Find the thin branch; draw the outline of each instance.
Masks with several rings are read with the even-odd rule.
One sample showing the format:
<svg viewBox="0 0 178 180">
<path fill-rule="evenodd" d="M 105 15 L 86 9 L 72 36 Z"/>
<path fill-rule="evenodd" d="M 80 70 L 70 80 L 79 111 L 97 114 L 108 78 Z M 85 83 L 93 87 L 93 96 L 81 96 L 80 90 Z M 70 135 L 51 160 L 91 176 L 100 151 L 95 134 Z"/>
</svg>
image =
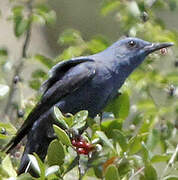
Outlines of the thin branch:
<svg viewBox="0 0 178 180">
<path fill-rule="evenodd" d="M 148 88 L 148 92 L 147 90 L 148 94 L 152 100 L 156 108 L 159 109 L 159 106 L 152 95 L 150 91 L 151 91 L 149 86 Z"/>
<path fill-rule="evenodd" d="M 169 161 L 162 174 L 161 179 L 166 175 L 168 168 L 174 165 L 174 162 L 177 156 L 178 152 L 178 145 L 177 145 L 175 150 Z"/>
<path fill-rule="evenodd" d="M 143 167 L 141 168 L 132 175 L 129 179 L 130 180 L 134 180 L 136 178 L 134 177 L 141 173 L 144 169 L 146 167 Z"/>
<path fill-rule="evenodd" d="M 24 60 L 27 56 L 27 49 L 30 41 L 31 33 L 31 24 L 30 22 L 29 27 L 27 30 L 23 46 L 22 50 L 22 54 L 17 66 L 15 68 L 14 75 L 11 82 L 9 95 L 8 98 L 7 103 L 5 107 L 4 112 L 5 115 L 9 115 L 11 110 L 12 101 L 15 93 L 16 88 L 16 84 L 14 83 L 14 79 L 15 77 L 19 77 L 22 69 L 24 65 Z M 29 20 L 32 15 L 32 6 L 33 0 L 30 0 L 27 5 L 28 9 L 29 9 L 29 13 L 28 18 L 29 18 Z"/>
<path fill-rule="evenodd" d="M 78 156 L 78 166 L 79 176 L 79 180 L 82 180 L 83 175 L 82 170 L 82 168 L 80 162 L 80 155 L 78 153 L 77 158 Z"/>
</svg>

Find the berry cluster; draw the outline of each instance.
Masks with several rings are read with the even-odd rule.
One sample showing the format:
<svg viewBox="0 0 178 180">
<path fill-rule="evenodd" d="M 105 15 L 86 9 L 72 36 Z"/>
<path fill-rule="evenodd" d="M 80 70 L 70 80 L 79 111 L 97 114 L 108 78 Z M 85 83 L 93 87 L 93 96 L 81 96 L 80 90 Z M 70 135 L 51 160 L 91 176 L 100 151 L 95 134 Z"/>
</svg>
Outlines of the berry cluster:
<svg viewBox="0 0 178 180">
<path fill-rule="evenodd" d="M 91 152 L 94 148 L 94 146 L 93 145 L 88 143 L 86 140 L 81 137 L 80 137 L 76 139 L 72 139 L 72 141 L 71 141 L 73 146 L 74 146 L 78 154 L 81 154 L 88 155 L 90 151 Z"/>
</svg>

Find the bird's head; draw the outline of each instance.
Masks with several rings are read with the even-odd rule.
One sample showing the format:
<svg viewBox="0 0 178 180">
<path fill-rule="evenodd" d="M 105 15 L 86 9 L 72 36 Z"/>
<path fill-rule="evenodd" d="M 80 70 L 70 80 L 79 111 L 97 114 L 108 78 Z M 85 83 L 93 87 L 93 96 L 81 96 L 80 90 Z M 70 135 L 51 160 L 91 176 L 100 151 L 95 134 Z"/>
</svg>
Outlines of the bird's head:
<svg viewBox="0 0 178 180">
<path fill-rule="evenodd" d="M 110 47 L 113 49 L 114 49 L 115 56 L 116 56 L 120 64 L 127 65 L 134 67 L 132 68 L 136 68 L 144 59 L 147 55 L 157 50 L 168 47 L 173 45 L 173 43 L 152 43 L 136 38 L 127 38 L 120 40 L 113 44 L 114 45 Z"/>
</svg>

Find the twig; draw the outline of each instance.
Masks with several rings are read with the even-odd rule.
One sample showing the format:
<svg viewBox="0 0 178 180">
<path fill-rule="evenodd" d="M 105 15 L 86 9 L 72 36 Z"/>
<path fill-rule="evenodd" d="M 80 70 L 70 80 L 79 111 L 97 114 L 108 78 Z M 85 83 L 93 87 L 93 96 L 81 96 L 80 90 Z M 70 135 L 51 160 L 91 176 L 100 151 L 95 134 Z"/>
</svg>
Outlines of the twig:
<svg viewBox="0 0 178 180">
<path fill-rule="evenodd" d="M 18 64 L 15 68 L 14 75 L 11 82 L 9 95 L 8 98 L 7 103 L 5 107 L 4 112 L 5 115 L 9 115 L 10 113 L 11 108 L 9 107 L 12 105 L 12 101 L 15 93 L 16 87 L 15 83 L 14 82 L 14 77 L 16 77 L 20 75 L 22 69 L 24 64 L 24 60 L 27 56 L 27 48 L 29 44 L 31 35 L 31 24 L 30 22 L 29 27 L 26 33 L 25 39 L 22 50 L 22 54 Z M 27 5 L 29 10 L 29 12 L 28 19 L 29 17 L 29 20 L 32 15 L 32 6 L 33 0 L 30 0 Z"/>
<path fill-rule="evenodd" d="M 83 180 L 82 179 L 83 174 L 80 162 L 80 155 L 77 155 L 78 161 L 78 166 L 79 176 L 79 180 Z"/>
<path fill-rule="evenodd" d="M 173 166 L 173 164 L 177 156 L 178 152 L 178 145 L 177 145 L 175 150 L 169 161 L 162 174 L 161 179 L 165 176 L 167 171 L 170 166 Z"/>
<path fill-rule="evenodd" d="M 159 109 L 159 106 L 152 95 L 150 91 L 151 91 L 149 86 L 148 88 L 148 92 L 147 90 L 148 94 L 152 100 L 156 108 Z"/>
<path fill-rule="evenodd" d="M 141 168 L 132 175 L 129 179 L 130 180 L 134 180 L 135 176 L 136 176 L 141 173 L 144 169 L 146 167 L 143 167 Z"/>
</svg>

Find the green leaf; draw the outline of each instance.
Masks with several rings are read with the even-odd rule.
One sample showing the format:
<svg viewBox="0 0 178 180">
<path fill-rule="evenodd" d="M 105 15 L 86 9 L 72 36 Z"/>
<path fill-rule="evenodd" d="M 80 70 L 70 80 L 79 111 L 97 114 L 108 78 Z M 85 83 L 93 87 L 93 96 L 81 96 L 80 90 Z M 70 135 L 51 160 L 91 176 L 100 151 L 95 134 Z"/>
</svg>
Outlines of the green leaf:
<svg viewBox="0 0 178 180">
<path fill-rule="evenodd" d="M 8 135 L 14 135 L 17 131 L 15 127 L 10 123 L 1 123 L 0 121 L 0 130 L 3 129 L 7 132 Z"/>
<path fill-rule="evenodd" d="M 111 102 L 110 103 L 106 108 L 105 110 L 108 112 L 112 112 L 116 118 L 118 118 L 122 121 L 124 121 L 127 117 L 129 113 L 130 104 L 129 97 L 128 93 L 126 92 L 123 93 L 116 98 Z"/>
<path fill-rule="evenodd" d="M 101 130 L 104 131 L 107 136 L 107 137 L 111 138 L 115 138 L 113 136 L 113 129 L 116 129 L 121 130 L 122 128 L 122 122 L 121 124 L 120 120 L 116 119 L 118 120 L 106 120 L 101 123 Z"/>
<path fill-rule="evenodd" d="M 16 37 L 20 37 L 20 36 L 25 33 L 23 32 L 27 32 L 25 31 L 30 27 L 30 23 L 29 20 L 23 19 L 19 17 L 19 18 L 16 22 L 14 29 Z"/>
<path fill-rule="evenodd" d="M 135 136 L 129 140 L 129 152 L 130 154 L 134 154 L 138 152 L 141 148 L 141 144 L 142 138 L 139 136 Z"/>
<path fill-rule="evenodd" d="M 152 164 L 153 163 L 166 162 L 170 159 L 171 156 L 169 155 L 154 155 L 151 159 Z"/>
<path fill-rule="evenodd" d="M 59 120 L 59 124 L 60 123 L 67 129 L 68 129 L 68 125 L 65 121 L 64 118 L 65 120 L 65 118 L 62 113 L 59 109 L 58 107 L 54 106 L 54 113 L 55 117 L 57 120 L 58 122 Z"/>
<path fill-rule="evenodd" d="M 138 5 L 136 1 L 130 1 L 127 6 L 128 6 L 129 13 L 136 17 L 140 16 L 140 11 Z"/>
<path fill-rule="evenodd" d="M 54 23 L 56 20 L 56 14 L 54 10 L 50 10 L 45 4 L 42 4 L 34 8 L 34 12 L 33 21 L 38 22 L 40 22 L 42 24 L 54 24 Z M 44 19 L 39 21 L 39 16 L 41 19 Z M 37 18 L 38 16 L 38 20 Z"/>
<path fill-rule="evenodd" d="M 45 178 L 46 177 L 57 172 L 58 170 L 59 172 L 59 166 L 55 165 L 50 167 L 46 170 L 45 174 Z M 59 158 L 59 157 L 58 156 L 58 158 Z"/>
<path fill-rule="evenodd" d="M 58 40 L 58 43 L 60 43 L 64 45 L 66 44 L 67 45 L 75 44 L 79 42 L 79 40 L 80 42 L 82 38 L 80 32 L 76 30 L 72 29 L 67 29 L 69 30 L 64 31 L 60 36 Z"/>
<path fill-rule="evenodd" d="M 102 139 L 104 143 L 112 149 L 114 150 L 114 146 L 113 145 L 107 137 L 102 131 L 96 131 L 96 133 L 101 139 L 101 141 Z"/>
<path fill-rule="evenodd" d="M 50 69 L 51 67 L 52 69 L 53 64 L 54 66 L 52 59 L 51 59 L 40 54 L 38 54 L 34 56 L 35 60 L 39 61 L 40 62 L 45 66 Z"/>
<path fill-rule="evenodd" d="M 37 160 L 35 156 L 30 154 L 28 154 L 28 155 L 31 165 L 35 171 L 37 173 L 38 173 L 39 176 L 41 173 L 39 165 Z"/>
<path fill-rule="evenodd" d="M 166 177 L 162 180 L 178 180 L 178 176 L 171 175 Z"/>
<path fill-rule="evenodd" d="M 48 162 L 50 166 L 56 165 L 60 165 L 59 166 L 63 164 L 64 162 L 65 155 L 64 150 L 64 148 L 60 141 L 56 140 L 53 140 L 50 144 L 48 150 L 47 155 L 48 153 Z"/>
<path fill-rule="evenodd" d="M 156 171 L 153 166 L 149 165 L 146 165 L 144 171 L 145 176 L 146 180 L 157 180 L 157 178 L 158 180 Z"/>
<path fill-rule="evenodd" d="M 97 53 L 102 51 L 108 47 L 109 45 L 108 41 L 102 36 L 97 36 L 99 37 L 96 37 L 87 43 L 88 49 L 93 53 Z"/>
<path fill-rule="evenodd" d="M 120 178 L 118 172 L 118 170 L 115 165 L 111 164 L 113 165 L 109 165 L 106 170 L 105 176 L 105 180 L 119 180 Z"/>
<path fill-rule="evenodd" d="M 40 176 L 42 179 L 45 178 L 45 166 L 42 161 L 35 152 L 34 154 L 35 159 L 36 158 L 38 165 L 40 169 Z"/>
<path fill-rule="evenodd" d="M 142 148 L 142 153 L 143 155 L 142 156 L 144 161 L 146 162 L 150 161 L 150 153 L 147 146 L 145 145 L 144 141 L 141 142 Z"/>
<path fill-rule="evenodd" d="M 32 77 L 35 78 L 45 78 L 47 75 L 47 73 L 41 69 L 38 69 L 33 72 L 32 73 Z"/>
<path fill-rule="evenodd" d="M 0 48 L 0 56 L 7 56 L 8 54 L 8 53 L 7 49 L 3 48 Z"/>
<path fill-rule="evenodd" d="M 13 15 L 14 27 L 14 32 L 16 36 L 16 37 L 20 37 L 29 27 L 31 22 L 30 21 L 29 19 L 25 19 L 23 14 L 24 8 L 23 6 L 15 6 L 12 10 Z"/>
<path fill-rule="evenodd" d="M 102 8 L 101 13 L 104 15 L 106 15 L 111 12 L 115 10 L 119 7 L 120 3 L 119 1 L 110 1 L 106 3 L 105 3 L 103 7 Z"/>
<path fill-rule="evenodd" d="M 113 136 L 116 140 L 117 139 L 118 142 L 123 151 L 127 151 L 128 147 L 128 143 L 127 140 L 125 136 L 121 131 L 114 129 L 113 132 Z"/>
<path fill-rule="evenodd" d="M 16 171 L 14 170 L 9 156 L 8 154 L 2 161 L 2 167 L 5 172 L 10 176 L 8 177 L 16 177 L 17 175 Z"/>
<path fill-rule="evenodd" d="M 31 19 L 33 23 L 36 23 L 41 25 L 45 25 L 46 23 L 46 21 L 41 15 L 33 13 Z"/>
<path fill-rule="evenodd" d="M 76 156 L 70 163 L 65 170 L 65 173 L 63 174 L 66 174 L 70 171 L 75 167 L 78 165 L 78 156 Z"/>
<path fill-rule="evenodd" d="M 79 56 L 82 54 L 85 49 L 85 47 L 77 46 L 70 46 L 70 47 L 64 50 L 62 54 L 60 54 L 60 55 L 57 59 L 63 60 L 64 59 L 69 59 L 74 57 Z"/>
<path fill-rule="evenodd" d="M 7 139 L 9 137 L 5 135 L 3 135 L 5 134 L 0 134 L 0 139 Z"/>
<path fill-rule="evenodd" d="M 152 100 L 148 99 L 144 99 L 144 100 L 138 102 L 137 106 L 139 110 L 145 111 L 150 110 L 151 111 L 155 111 L 155 107 L 156 109 L 154 102 Z"/>
<path fill-rule="evenodd" d="M 177 9 L 178 5 L 178 4 L 177 0 L 169 0 L 169 6 L 171 11 L 173 11 Z"/>
<path fill-rule="evenodd" d="M 19 5 L 18 6 L 14 6 L 12 9 L 12 12 L 15 17 L 18 16 L 22 16 L 22 14 L 24 7 Z"/>
<path fill-rule="evenodd" d="M 18 179 L 16 180 L 33 180 L 33 178 L 27 173 L 23 174 L 22 174 L 16 178 Z"/>
<path fill-rule="evenodd" d="M 88 115 L 88 111 L 82 110 L 84 111 L 81 111 L 75 114 L 74 118 L 73 119 L 74 123 L 73 128 L 75 129 L 79 129 L 85 126 Z"/>
<path fill-rule="evenodd" d="M 64 144 L 68 146 L 71 146 L 71 142 L 68 135 L 67 134 L 64 130 L 59 127 L 55 125 L 53 125 L 54 130 L 59 140 Z"/>
<path fill-rule="evenodd" d="M 103 177 L 103 170 L 101 165 L 97 165 L 99 166 L 94 166 L 94 172 L 96 177 L 100 179 L 104 178 Z"/>
<path fill-rule="evenodd" d="M 32 89 L 36 90 L 40 90 L 39 89 L 41 85 L 41 83 L 39 79 L 33 79 L 29 81 L 29 85 Z"/>
<path fill-rule="evenodd" d="M 159 142 L 160 140 L 160 135 L 158 131 L 159 130 L 154 129 L 150 132 L 152 133 L 149 133 L 148 140 L 147 141 L 147 145 L 150 150 L 153 150 Z"/>
<path fill-rule="evenodd" d="M 149 119 L 145 119 L 145 117 L 142 121 L 142 124 L 139 130 L 139 133 L 148 133 L 153 126 L 155 121 L 155 120 L 154 116 L 150 117 Z M 149 110 L 148 113 L 150 112 Z M 153 140 L 152 143 L 154 142 Z M 145 114 L 147 114 L 146 112 Z M 149 145 L 151 145 L 150 143 Z M 153 143 L 152 145 L 154 145 Z M 150 147 L 151 149 L 151 146 Z"/>
</svg>

